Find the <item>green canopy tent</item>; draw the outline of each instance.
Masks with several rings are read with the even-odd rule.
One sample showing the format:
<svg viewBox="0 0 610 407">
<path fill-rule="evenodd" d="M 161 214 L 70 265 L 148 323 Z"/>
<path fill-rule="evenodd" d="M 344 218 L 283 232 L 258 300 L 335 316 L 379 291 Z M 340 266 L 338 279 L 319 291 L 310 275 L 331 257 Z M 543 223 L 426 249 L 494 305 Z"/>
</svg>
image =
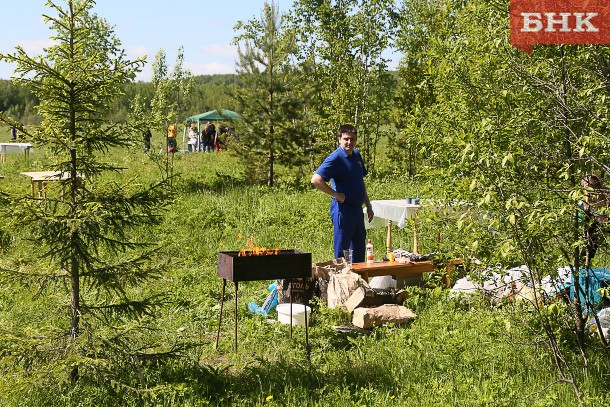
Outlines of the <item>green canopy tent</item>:
<svg viewBox="0 0 610 407">
<path fill-rule="evenodd" d="M 233 111 L 225 109 L 218 109 L 185 118 L 187 123 L 197 123 L 197 130 L 199 135 L 201 132 L 201 122 L 216 121 L 230 121 L 240 119 L 240 115 Z M 185 127 L 183 137 L 183 146 L 185 142 L 187 127 Z"/>
<path fill-rule="evenodd" d="M 239 119 L 240 117 L 236 112 L 224 109 L 220 109 L 218 110 L 214 110 L 188 117 L 186 120 L 188 122 L 195 122 L 218 121 L 227 121 Z"/>
</svg>

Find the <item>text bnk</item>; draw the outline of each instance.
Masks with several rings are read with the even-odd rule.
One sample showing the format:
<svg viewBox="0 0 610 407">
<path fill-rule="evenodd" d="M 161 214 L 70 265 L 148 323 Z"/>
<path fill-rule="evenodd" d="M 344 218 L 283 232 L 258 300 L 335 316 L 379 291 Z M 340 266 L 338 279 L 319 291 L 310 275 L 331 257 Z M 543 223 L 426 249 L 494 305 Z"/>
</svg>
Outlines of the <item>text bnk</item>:
<svg viewBox="0 0 610 407">
<path fill-rule="evenodd" d="M 585 13 L 581 12 L 569 13 L 537 13 L 535 12 L 529 13 L 524 12 L 520 14 L 523 18 L 523 28 L 519 31 L 524 32 L 539 32 L 543 30 L 546 32 L 599 32 L 599 29 L 595 26 L 591 20 L 599 14 L 597 13 Z M 546 25 L 543 23 L 546 19 Z"/>
</svg>

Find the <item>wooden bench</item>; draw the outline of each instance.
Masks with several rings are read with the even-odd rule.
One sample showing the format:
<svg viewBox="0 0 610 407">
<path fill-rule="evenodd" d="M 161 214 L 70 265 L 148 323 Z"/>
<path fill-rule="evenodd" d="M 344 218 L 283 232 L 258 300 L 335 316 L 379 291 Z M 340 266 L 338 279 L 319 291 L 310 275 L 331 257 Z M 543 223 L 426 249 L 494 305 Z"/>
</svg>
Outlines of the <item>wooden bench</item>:
<svg viewBox="0 0 610 407">
<path fill-rule="evenodd" d="M 390 275 L 396 278 L 408 278 L 421 277 L 423 273 L 435 271 L 436 267 L 431 260 L 405 263 L 397 261 L 376 261 L 372 263 L 361 262 L 352 264 L 352 271 L 361 275 L 364 280 L 368 282 L 369 277 Z M 443 283 L 448 286 L 450 285 L 449 275 L 456 265 L 462 265 L 462 259 L 453 259 L 446 263 L 446 270 L 443 277 Z"/>
</svg>

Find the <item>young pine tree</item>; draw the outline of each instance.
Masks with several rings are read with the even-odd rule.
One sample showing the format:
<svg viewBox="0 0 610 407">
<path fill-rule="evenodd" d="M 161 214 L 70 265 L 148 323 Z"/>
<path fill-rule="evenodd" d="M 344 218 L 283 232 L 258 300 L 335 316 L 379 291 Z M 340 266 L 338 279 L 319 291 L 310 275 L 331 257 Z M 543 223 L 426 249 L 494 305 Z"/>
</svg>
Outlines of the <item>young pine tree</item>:
<svg viewBox="0 0 610 407">
<path fill-rule="evenodd" d="M 14 54 L 0 54 L 0 59 L 17 65 L 15 81 L 29 88 L 41 100 L 37 110 L 43 118 L 41 125 L 28 135 L 35 146 L 44 146 L 54 161 L 46 163 L 47 168 L 58 172 L 65 177 L 62 194 L 49 192 L 45 198 L 13 197 L 10 206 L 16 226 L 31 232 L 30 237 L 48 264 L 48 273 L 35 273 L 22 264 L 2 284 L 13 284 L 15 274 L 43 286 L 56 297 L 69 299 L 65 321 L 50 327 L 33 321 L 24 329 L 38 334 L 19 336 L 25 345 L 21 348 L 16 338 L 7 352 L 22 352 L 29 357 L 15 357 L 24 364 L 17 371 L 39 383 L 42 378 L 69 378 L 73 384 L 79 377 L 109 374 L 119 365 L 138 358 L 137 341 L 129 338 L 137 331 L 140 316 L 152 313 L 157 303 L 155 296 L 130 296 L 130 288 L 158 275 L 159 270 L 148 264 L 155 247 L 137 240 L 130 233 L 135 227 L 150 225 L 157 221 L 159 211 L 167 201 L 163 179 L 154 185 L 137 189 L 127 184 L 104 182 L 100 174 L 120 170 L 109 161 L 110 153 L 127 152 L 131 136 L 142 132 L 129 125 L 107 121 L 112 102 L 122 94 L 123 85 L 131 81 L 144 64 L 143 60 L 128 61 L 113 30 L 106 21 L 92 13 L 93 0 L 68 0 L 64 7 L 48 0 L 51 12 L 43 18 L 54 32 L 53 43 L 41 57 L 30 57 L 18 46 Z M 46 350 L 31 354 L 32 337 L 40 341 L 33 347 Z"/>
<path fill-rule="evenodd" d="M 305 122 L 306 110 L 305 103 L 312 92 L 305 80 L 304 69 L 291 64 L 291 57 L 295 51 L 294 35 L 282 29 L 282 17 L 273 1 L 266 3 L 260 20 L 252 20 L 245 24 L 237 24 L 245 32 L 236 38 L 239 45 L 238 72 L 241 83 L 240 91 L 234 95 L 238 102 L 243 121 L 239 134 L 240 141 L 235 144 L 234 152 L 243 158 L 248 177 L 252 180 L 265 179 L 268 186 L 273 186 L 276 178 L 276 165 L 280 164 L 289 168 L 298 167 L 307 163 L 311 137 Z"/>
</svg>

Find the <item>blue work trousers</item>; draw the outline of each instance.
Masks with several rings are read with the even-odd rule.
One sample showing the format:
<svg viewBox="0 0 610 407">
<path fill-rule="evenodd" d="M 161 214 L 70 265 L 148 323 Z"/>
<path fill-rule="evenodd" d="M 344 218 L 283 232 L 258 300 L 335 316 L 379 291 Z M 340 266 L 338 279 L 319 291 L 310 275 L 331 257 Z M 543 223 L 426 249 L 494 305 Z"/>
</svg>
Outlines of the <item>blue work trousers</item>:
<svg viewBox="0 0 610 407">
<path fill-rule="evenodd" d="M 365 262 L 365 250 L 366 232 L 364 224 L 364 217 L 361 205 L 357 206 L 338 203 L 336 200 L 333 200 L 330 207 L 330 215 L 334 228 L 333 238 L 335 258 L 343 257 L 343 250 L 352 248 L 353 254 L 353 262 Z"/>
</svg>

